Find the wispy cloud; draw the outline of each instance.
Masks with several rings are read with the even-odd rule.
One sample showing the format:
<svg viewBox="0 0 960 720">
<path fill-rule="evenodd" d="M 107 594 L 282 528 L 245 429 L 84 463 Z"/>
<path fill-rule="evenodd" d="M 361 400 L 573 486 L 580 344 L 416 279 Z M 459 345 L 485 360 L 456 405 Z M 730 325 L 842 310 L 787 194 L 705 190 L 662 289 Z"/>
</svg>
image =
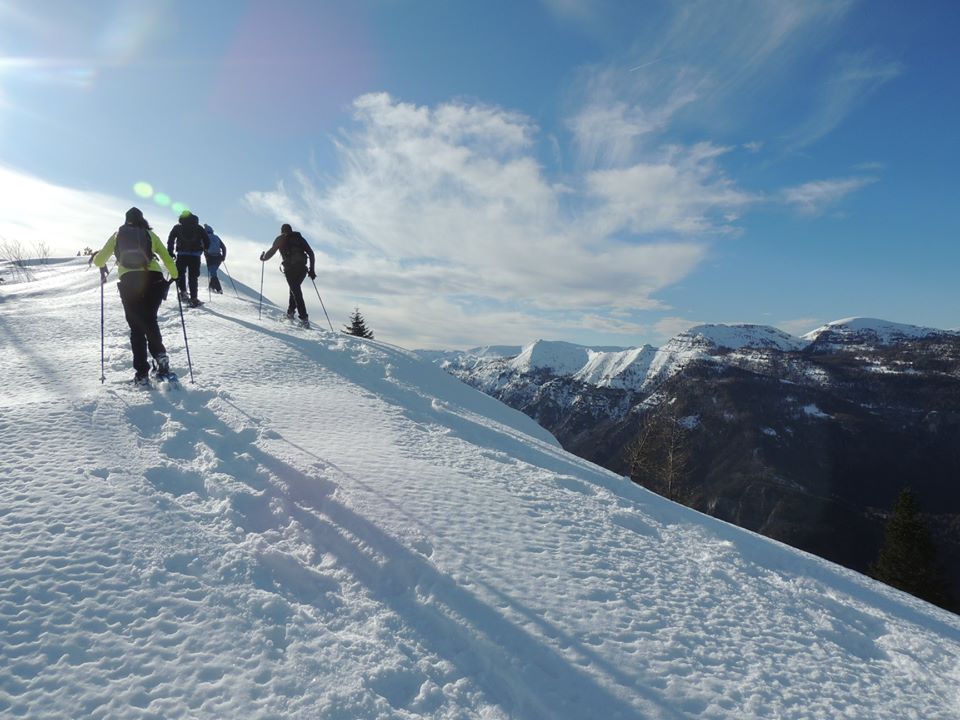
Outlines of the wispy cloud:
<svg viewBox="0 0 960 720">
<path fill-rule="evenodd" d="M 900 62 L 878 60 L 871 53 L 844 56 L 838 60 L 835 68 L 820 89 L 818 98 L 809 118 L 793 135 L 793 147 L 798 148 L 808 146 L 827 135 L 841 124 L 849 114 L 862 105 L 864 101 L 885 84 L 900 76 L 904 71 L 904 67 Z"/>
<path fill-rule="evenodd" d="M 876 181 L 876 177 L 854 177 L 813 181 L 783 190 L 781 194 L 783 202 L 794 207 L 803 215 L 814 216 L 821 214 L 850 194 Z"/>
<path fill-rule="evenodd" d="M 689 148 L 668 147 L 661 160 L 655 163 L 639 163 L 623 169 L 596 171 L 587 175 L 587 186 L 592 197 L 600 201 L 599 207 L 591 216 L 602 232 L 613 233 L 622 230 L 637 234 L 662 233 L 706 233 L 730 231 L 731 223 L 741 209 L 758 200 L 753 195 L 737 188 L 734 182 L 724 175 L 717 164 L 717 159 L 729 149 L 701 143 Z"/>
<path fill-rule="evenodd" d="M 648 78 L 621 67 L 596 68 L 590 67 L 580 73 L 574 98 L 576 108 L 566 123 L 573 135 L 579 167 L 589 169 L 624 166 L 640 159 L 651 145 L 655 146 L 658 135 L 669 127 L 670 122 L 679 111 L 697 99 L 697 78 L 692 78 L 686 83 L 681 76 L 674 77 L 665 85 L 656 82 L 653 88 Z"/>
<path fill-rule="evenodd" d="M 432 108 L 400 102 L 384 94 L 361 96 L 355 103 L 356 129 L 335 139 L 342 173 L 324 185 L 298 173 L 293 182 L 246 195 L 252 208 L 304 229 L 324 255 L 323 267 L 335 267 L 338 291 L 361 296 L 386 308 L 413 297 L 420 308 L 455 305 L 461 313 L 487 314 L 509 306 L 526 316 L 526 327 L 569 322 L 569 312 L 608 315 L 616 308 L 649 309 L 661 307 L 654 294 L 688 275 L 705 258 L 707 235 L 729 230 L 730 218 L 753 199 L 723 175 L 716 161 L 726 149 L 706 144 L 666 149 L 657 162 L 585 174 L 561 184 L 549 181 L 534 156 L 540 132 L 527 117 L 498 108 L 450 102 Z M 620 323 L 623 330 L 637 331 L 638 325 Z M 507 341 L 502 334 L 489 340 Z"/>
<path fill-rule="evenodd" d="M 879 87 L 903 72 L 898 62 L 882 62 L 869 52 L 832 58 L 830 41 L 843 27 L 859 0 L 745 0 L 733 4 L 706 0 L 677 0 L 646 9 L 633 51 L 617 62 L 583 68 L 571 92 L 569 126 L 573 134 L 581 167 L 615 167 L 640 160 L 677 127 L 757 133 L 757 116 L 778 122 L 780 127 L 764 129 L 768 138 L 787 137 L 794 148 L 809 145 L 836 128 Z M 801 118 L 798 126 L 788 126 L 784 117 Z M 760 148 L 757 142 L 744 146 L 753 152 Z"/>
</svg>

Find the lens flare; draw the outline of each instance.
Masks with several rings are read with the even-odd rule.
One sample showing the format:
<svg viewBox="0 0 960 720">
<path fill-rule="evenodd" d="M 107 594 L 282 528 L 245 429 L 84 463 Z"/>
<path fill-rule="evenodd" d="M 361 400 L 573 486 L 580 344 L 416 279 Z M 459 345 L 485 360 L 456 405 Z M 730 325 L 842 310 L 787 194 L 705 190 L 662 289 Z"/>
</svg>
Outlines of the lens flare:
<svg viewBox="0 0 960 720">
<path fill-rule="evenodd" d="M 138 181 L 133 186 L 133 192 L 139 197 L 145 199 L 152 199 L 155 204 L 162 207 L 169 208 L 178 215 L 187 210 L 189 210 L 189 206 L 181 202 L 173 202 L 171 198 L 168 194 L 154 191 L 153 185 L 145 181 Z"/>
<path fill-rule="evenodd" d="M 136 195 L 142 198 L 150 198 L 154 193 L 152 185 L 146 182 L 142 181 L 134 184 L 133 190 Z"/>
</svg>

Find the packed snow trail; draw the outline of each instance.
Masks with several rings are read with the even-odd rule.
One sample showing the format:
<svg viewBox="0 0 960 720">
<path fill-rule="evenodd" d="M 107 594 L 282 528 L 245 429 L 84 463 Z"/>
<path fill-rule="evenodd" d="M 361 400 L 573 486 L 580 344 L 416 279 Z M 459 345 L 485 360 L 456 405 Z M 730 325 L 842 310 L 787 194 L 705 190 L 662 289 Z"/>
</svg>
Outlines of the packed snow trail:
<svg viewBox="0 0 960 720">
<path fill-rule="evenodd" d="M 563 450 L 534 422 L 399 349 L 373 341 L 284 325 L 273 306 L 258 321 L 256 295 L 223 295 L 185 315 L 196 382 L 189 383 L 176 302 L 161 309 L 161 330 L 182 388 L 133 389 L 128 335 L 114 283 L 107 283 L 107 383 L 99 383 L 99 276 L 80 259 L 34 267 L 37 280 L 0 287 L 0 375 L 6 379 L 0 407 L 0 710 L 3 717 L 248 718 L 955 718 L 960 707 L 960 622 L 957 617 L 841 568 L 667 502 Z"/>
</svg>

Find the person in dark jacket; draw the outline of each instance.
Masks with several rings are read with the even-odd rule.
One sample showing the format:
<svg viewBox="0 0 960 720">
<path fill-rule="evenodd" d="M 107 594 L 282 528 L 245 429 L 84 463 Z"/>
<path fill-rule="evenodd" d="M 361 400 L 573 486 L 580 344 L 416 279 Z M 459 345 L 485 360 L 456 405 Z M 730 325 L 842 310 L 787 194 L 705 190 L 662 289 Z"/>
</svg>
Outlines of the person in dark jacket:
<svg viewBox="0 0 960 720">
<path fill-rule="evenodd" d="M 301 285 L 305 277 L 315 278 L 315 255 L 308 243 L 299 232 L 293 231 L 289 224 L 282 224 L 280 235 L 276 237 L 270 249 L 260 256 L 261 261 L 266 262 L 279 250 L 282 260 L 281 267 L 289 287 L 289 297 L 287 317 L 293 320 L 295 308 L 298 311 L 301 324 L 305 327 L 309 327 L 309 321 L 302 293 Z"/>
<path fill-rule="evenodd" d="M 101 250 L 92 257 L 92 262 L 101 269 L 103 283 L 108 272 L 105 266 L 111 256 L 117 255 L 118 287 L 126 319 L 129 326 L 136 384 L 148 384 L 149 363 L 147 349 L 155 361 L 158 376 L 169 373 L 169 362 L 157 320 L 158 311 L 169 286 L 156 259 L 160 258 L 172 278 L 178 278 L 177 267 L 159 238 L 152 230 L 139 209 L 133 206 L 126 212 L 125 223 L 107 241 Z M 131 247 L 135 247 L 138 237 L 144 242 L 137 260 L 132 259 Z"/>
<path fill-rule="evenodd" d="M 220 237 L 214 233 L 214 229 L 208 224 L 204 224 L 203 228 L 206 232 L 209 240 L 208 246 L 204 256 L 207 268 L 209 280 L 209 287 L 212 292 L 222 294 L 223 290 L 218 275 L 218 268 L 226 260 L 227 249 Z"/>
<path fill-rule="evenodd" d="M 201 257 L 209 246 L 209 239 L 205 230 L 199 225 L 199 218 L 186 209 L 181 213 L 179 222 L 172 228 L 168 236 L 167 250 L 170 255 L 176 255 L 176 264 L 178 271 L 177 285 L 182 300 L 188 300 L 191 307 L 196 307 L 201 304 L 197 296 Z M 189 298 L 186 293 L 185 284 L 189 289 Z"/>
</svg>

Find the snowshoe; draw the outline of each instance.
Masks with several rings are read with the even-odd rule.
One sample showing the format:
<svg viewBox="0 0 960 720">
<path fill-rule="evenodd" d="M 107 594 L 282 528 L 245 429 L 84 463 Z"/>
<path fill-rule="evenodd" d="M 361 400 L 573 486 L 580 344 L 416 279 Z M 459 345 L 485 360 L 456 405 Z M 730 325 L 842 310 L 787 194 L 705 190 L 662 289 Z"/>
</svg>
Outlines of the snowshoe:
<svg viewBox="0 0 960 720">
<path fill-rule="evenodd" d="M 156 364 L 155 373 L 158 376 L 164 376 L 170 374 L 169 359 L 166 354 L 159 354 L 155 359 Z"/>
</svg>

